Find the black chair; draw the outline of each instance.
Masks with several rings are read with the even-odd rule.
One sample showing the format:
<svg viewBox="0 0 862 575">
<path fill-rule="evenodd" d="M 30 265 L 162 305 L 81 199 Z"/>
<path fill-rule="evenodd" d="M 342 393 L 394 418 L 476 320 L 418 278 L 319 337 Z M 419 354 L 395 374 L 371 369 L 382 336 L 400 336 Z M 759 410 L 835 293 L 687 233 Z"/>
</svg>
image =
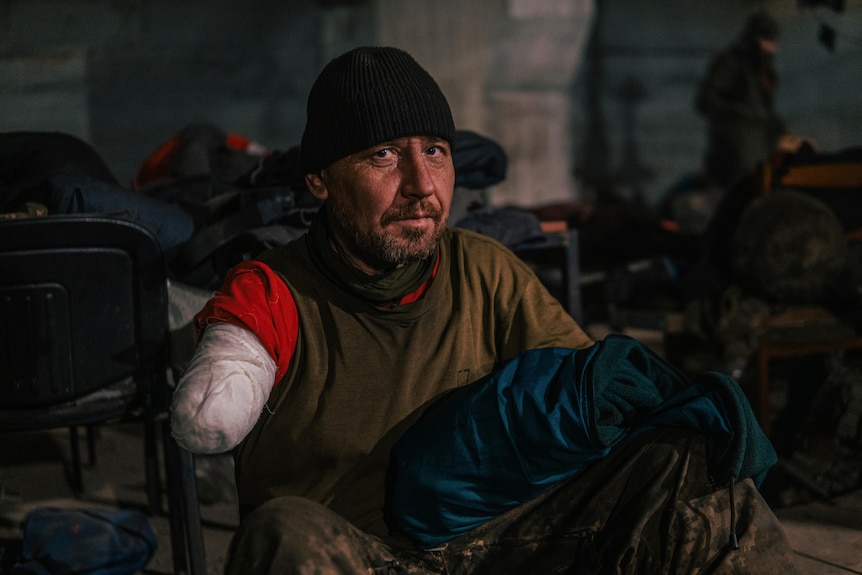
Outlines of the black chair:
<svg viewBox="0 0 862 575">
<path fill-rule="evenodd" d="M 568 228 L 565 222 L 541 222 L 547 241 L 534 244 L 526 243 L 513 249 L 518 256 L 534 269 L 549 290 L 560 302 L 578 323 L 584 322 L 581 297 L 579 239 L 577 230 Z M 558 281 L 546 279 L 545 270 L 557 273 Z"/>
<path fill-rule="evenodd" d="M 154 512 L 162 511 L 157 447 L 160 435 L 164 460 L 173 562 L 175 573 L 205 574 L 206 570 L 201 521 L 192 455 L 178 446 L 170 435 L 168 415 L 171 391 L 167 376 L 169 361 L 168 299 L 165 264 L 158 240 L 152 232 L 135 222 L 109 217 L 78 215 L 56 215 L 0 221 L 0 432 L 17 432 L 69 427 L 72 432 L 73 481 L 80 490 L 80 461 L 77 446 L 76 428 L 131 421 L 143 423 L 148 503 Z"/>
</svg>

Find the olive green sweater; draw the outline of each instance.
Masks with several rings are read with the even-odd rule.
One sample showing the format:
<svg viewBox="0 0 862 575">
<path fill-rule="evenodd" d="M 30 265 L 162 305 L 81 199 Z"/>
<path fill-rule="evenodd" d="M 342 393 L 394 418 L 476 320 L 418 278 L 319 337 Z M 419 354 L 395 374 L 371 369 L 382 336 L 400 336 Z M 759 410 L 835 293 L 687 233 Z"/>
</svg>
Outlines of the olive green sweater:
<svg viewBox="0 0 862 575">
<path fill-rule="evenodd" d="M 299 319 L 299 336 L 289 371 L 274 389 L 260 420 L 235 453 L 241 514 L 272 498 L 283 495 L 300 495 L 333 507 L 362 528 L 378 532 L 388 447 L 425 403 L 450 389 L 475 381 L 523 350 L 555 346 L 583 349 L 593 343 L 560 304 L 549 294 L 529 267 L 495 240 L 466 230 L 448 229 L 442 237 L 438 272 L 424 296 L 416 302 L 385 309 L 342 289 L 313 254 L 308 235 L 262 255 L 260 259 L 284 278 L 295 300 Z"/>
</svg>

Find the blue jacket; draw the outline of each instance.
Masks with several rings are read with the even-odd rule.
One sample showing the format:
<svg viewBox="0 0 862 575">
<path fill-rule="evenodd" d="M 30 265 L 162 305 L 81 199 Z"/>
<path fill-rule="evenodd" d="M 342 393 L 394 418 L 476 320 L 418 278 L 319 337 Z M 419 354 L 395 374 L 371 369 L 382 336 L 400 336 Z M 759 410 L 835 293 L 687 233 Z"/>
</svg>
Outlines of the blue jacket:
<svg viewBox="0 0 862 575">
<path fill-rule="evenodd" d="M 542 493 L 627 441 L 659 426 L 684 427 L 708 436 L 710 474 L 721 482 L 751 477 L 759 484 L 778 456 L 757 423 L 750 406 L 738 384 L 727 375 L 710 371 L 692 381 L 632 337 L 611 335 L 587 349 L 546 348 L 524 352 L 487 377 L 448 394 L 422 416 L 393 447 L 385 510 L 388 526 L 409 536 L 422 548 L 435 547 Z"/>
</svg>

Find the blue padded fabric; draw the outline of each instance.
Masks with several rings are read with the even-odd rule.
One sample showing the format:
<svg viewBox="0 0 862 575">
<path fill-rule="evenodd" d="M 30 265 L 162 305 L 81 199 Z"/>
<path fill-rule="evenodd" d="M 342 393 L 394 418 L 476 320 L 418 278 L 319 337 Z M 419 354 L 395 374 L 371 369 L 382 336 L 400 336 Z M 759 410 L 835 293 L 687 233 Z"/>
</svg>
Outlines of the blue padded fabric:
<svg viewBox="0 0 862 575">
<path fill-rule="evenodd" d="M 709 440 L 711 475 L 724 480 L 752 477 L 759 482 L 778 459 L 770 442 L 761 430 L 742 391 L 732 378 L 717 372 L 706 373 L 692 381 L 632 337 L 614 334 L 584 350 L 549 348 L 526 351 L 485 378 L 450 393 L 433 406 L 398 441 L 392 451 L 385 508 L 389 528 L 409 536 L 421 548 L 433 548 L 534 497 L 565 480 L 621 444 L 659 426 L 683 427 L 704 433 Z"/>
</svg>

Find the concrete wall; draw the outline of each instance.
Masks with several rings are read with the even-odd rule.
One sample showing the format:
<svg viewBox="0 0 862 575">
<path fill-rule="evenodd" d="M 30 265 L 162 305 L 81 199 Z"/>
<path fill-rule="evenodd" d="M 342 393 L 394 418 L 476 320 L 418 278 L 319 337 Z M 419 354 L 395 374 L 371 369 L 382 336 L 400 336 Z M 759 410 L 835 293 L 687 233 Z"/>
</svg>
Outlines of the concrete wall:
<svg viewBox="0 0 862 575">
<path fill-rule="evenodd" d="M 319 69 L 332 57 L 352 46 L 371 43 L 397 45 L 409 50 L 436 77 L 450 98 L 459 128 L 476 130 L 499 141 L 510 155 L 509 179 L 491 190 L 493 202 L 532 205 L 592 198 L 591 177 L 600 174 L 624 197 L 656 201 L 678 178 L 699 169 L 705 140 L 705 123 L 695 114 L 692 103 L 696 85 L 711 55 L 734 38 L 750 10 L 766 6 L 778 17 L 783 29 L 778 106 L 794 131 L 817 140 L 824 151 L 859 145 L 862 43 L 862 0 L 847 0 L 842 15 L 825 8 L 801 9 L 796 0 L 714 2 L 710 0 L 442 0 L 432 3 L 403 0 L 306 1 L 158 0 L 0 0 L 0 131 L 23 129 L 68 131 L 91 142 L 123 181 L 129 181 L 146 154 L 185 124 L 206 120 L 279 149 L 298 144 L 303 124 L 305 96 Z M 831 25 L 838 33 L 834 51 L 827 50 L 816 40 L 820 23 Z M 585 50 L 592 36 L 596 52 Z"/>
<path fill-rule="evenodd" d="M 457 127 L 479 132 L 498 141 L 510 157 L 506 180 L 492 189 L 491 197 L 494 203 L 528 205 L 570 200 L 577 197 L 577 186 L 570 168 L 574 141 L 569 126 L 573 103 L 568 94 L 589 33 L 593 0 L 456 0 L 412 4 L 409 11 L 399 10 L 402 0 L 378 0 L 376 24 L 378 42 L 407 48 L 438 80 L 450 100 Z"/>
<path fill-rule="evenodd" d="M 654 202 L 679 179 L 700 169 L 706 143 L 706 123 L 694 110 L 695 91 L 712 55 L 732 41 L 741 32 L 747 15 L 760 8 L 767 9 L 777 20 L 782 31 L 776 64 L 778 77 L 776 108 L 794 133 L 814 140 L 824 153 L 862 144 L 862 0 L 847 0 L 842 14 L 825 7 L 803 8 L 797 0 L 755 1 L 656 0 L 648 3 L 635 0 L 600 1 L 595 27 L 600 37 L 599 73 L 591 73 L 594 63 L 586 62 L 572 92 L 576 101 L 573 131 L 579 139 L 574 160 L 576 171 L 605 170 L 605 176 L 614 181 L 618 195 L 627 199 L 641 195 L 649 202 Z M 836 43 L 832 52 L 817 40 L 821 24 L 836 30 Z M 592 90 L 597 96 L 592 104 L 589 95 Z"/>
<path fill-rule="evenodd" d="M 51 0 L 2 1 L 0 11 L 0 129 L 66 130 L 91 142 L 123 181 L 128 181 L 149 152 L 188 122 L 208 121 L 278 148 L 298 143 L 304 120 L 304 98 L 322 61 L 319 46 L 324 30 L 322 9 L 314 4 L 298 1 L 283 2 L 214 0 L 144 1 L 74 0 L 62 3 Z"/>
</svg>

